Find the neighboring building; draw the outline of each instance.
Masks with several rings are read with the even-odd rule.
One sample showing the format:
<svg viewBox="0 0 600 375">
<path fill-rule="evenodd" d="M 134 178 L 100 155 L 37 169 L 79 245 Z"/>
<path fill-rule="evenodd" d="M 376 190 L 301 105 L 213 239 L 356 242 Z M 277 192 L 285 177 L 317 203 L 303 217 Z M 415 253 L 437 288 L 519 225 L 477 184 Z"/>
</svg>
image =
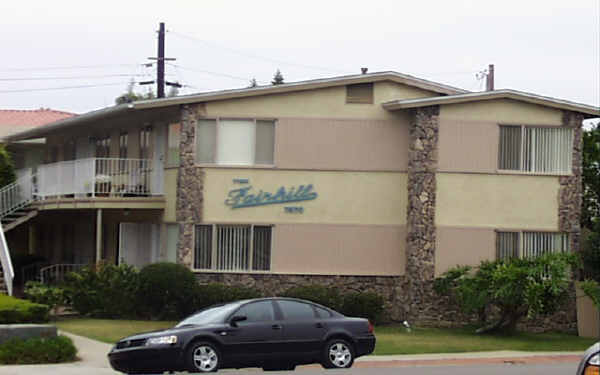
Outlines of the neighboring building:
<svg viewBox="0 0 600 375">
<path fill-rule="evenodd" d="M 584 119 L 599 116 L 599 108 L 511 90 L 473 93 L 394 72 L 385 72 L 136 102 L 95 111 L 7 137 L 10 142 L 45 137 L 47 164 L 38 166 L 34 194 L 28 203 L 39 215 L 7 232 L 10 249 L 43 254 L 52 264 L 79 264 L 103 260 L 140 266 L 161 260 L 181 262 L 197 273 L 199 281 L 219 281 L 252 285 L 274 294 L 298 283 L 320 283 L 355 290 L 375 290 L 384 295 L 392 318 L 426 320 L 444 316 L 431 290 L 432 279 L 456 264 L 477 264 L 484 259 L 578 249 L 581 184 L 581 124 Z"/>
</svg>

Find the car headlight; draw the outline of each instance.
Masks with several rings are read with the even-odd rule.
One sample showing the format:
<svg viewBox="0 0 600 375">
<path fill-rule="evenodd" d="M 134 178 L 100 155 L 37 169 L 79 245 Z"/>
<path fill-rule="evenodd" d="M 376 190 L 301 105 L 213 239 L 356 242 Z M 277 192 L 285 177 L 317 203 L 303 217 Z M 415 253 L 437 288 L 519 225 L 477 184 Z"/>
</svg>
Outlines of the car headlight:
<svg viewBox="0 0 600 375">
<path fill-rule="evenodd" d="M 152 345 L 169 344 L 173 344 L 177 343 L 177 336 L 173 335 L 169 336 L 167 336 L 155 337 L 147 339 L 146 344 L 147 345 Z"/>
<path fill-rule="evenodd" d="M 600 353 L 597 353 L 589 359 L 586 365 L 584 375 L 600 375 Z"/>
</svg>

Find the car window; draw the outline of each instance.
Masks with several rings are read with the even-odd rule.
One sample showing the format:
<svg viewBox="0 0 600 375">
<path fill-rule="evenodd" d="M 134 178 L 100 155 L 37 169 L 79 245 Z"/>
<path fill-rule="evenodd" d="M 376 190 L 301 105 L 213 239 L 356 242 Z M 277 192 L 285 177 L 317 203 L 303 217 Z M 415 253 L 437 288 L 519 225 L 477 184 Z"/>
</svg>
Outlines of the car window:
<svg viewBox="0 0 600 375">
<path fill-rule="evenodd" d="M 247 320 L 239 323 L 250 322 L 255 322 L 270 321 L 274 320 L 274 312 L 271 300 L 258 302 L 250 303 L 240 308 L 234 315 L 237 316 L 246 316 Z"/>
<path fill-rule="evenodd" d="M 284 300 L 279 300 L 278 303 L 282 311 L 284 319 L 291 320 L 307 320 L 315 318 L 315 314 L 312 305 L 304 303 L 294 301 Z"/>
<path fill-rule="evenodd" d="M 210 307 L 203 310 L 195 314 L 188 317 L 177 324 L 176 327 L 179 327 L 189 325 L 199 325 L 218 322 L 222 322 L 225 318 L 228 315 L 237 308 L 239 307 L 239 303 L 231 304 Z"/>
<path fill-rule="evenodd" d="M 315 309 L 316 309 L 318 314 L 320 318 L 330 318 L 332 315 L 329 311 L 320 307 L 316 306 L 315 305 Z"/>
</svg>

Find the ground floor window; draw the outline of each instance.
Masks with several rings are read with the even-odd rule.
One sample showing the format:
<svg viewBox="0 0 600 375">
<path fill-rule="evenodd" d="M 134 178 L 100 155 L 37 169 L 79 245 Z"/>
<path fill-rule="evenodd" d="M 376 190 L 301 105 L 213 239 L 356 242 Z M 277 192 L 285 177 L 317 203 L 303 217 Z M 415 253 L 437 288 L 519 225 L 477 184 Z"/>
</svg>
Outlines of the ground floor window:
<svg viewBox="0 0 600 375">
<path fill-rule="evenodd" d="M 566 252 L 570 252 L 569 237 L 568 233 L 550 232 L 506 231 L 498 231 L 496 234 L 496 259 L 507 259 L 513 257 L 520 257 L 524 258 L 535 257 L 549 253 Z"/>
<path fill-rule="evenodd" d="M 194 269 L 224 270 L 233 271 L 248 270 L 269 271 L 270 266 L 272 226 L 258 225 L 197 225 L 195 231 L 195 246 Z"/>
</svg>

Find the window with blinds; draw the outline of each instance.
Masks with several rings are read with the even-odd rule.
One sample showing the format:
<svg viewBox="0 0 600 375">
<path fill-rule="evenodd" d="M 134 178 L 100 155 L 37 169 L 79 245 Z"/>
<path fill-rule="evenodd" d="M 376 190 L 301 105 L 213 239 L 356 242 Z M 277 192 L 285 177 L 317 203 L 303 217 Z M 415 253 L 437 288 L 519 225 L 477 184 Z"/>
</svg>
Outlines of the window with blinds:
<svg viewBox="0 0 600 375">
<path fill-rule="evenodd" d="M 228 165 L 272 165 L 274 161 L 274 141 L 275 125 L 274 121 L 260 120 L 233 120 L 222 119 L 218 120 L 199 120 L 196 129 L 196 163 L 210 163 Z"/>
<path fill-rule="evenodd" d="M 503 170 L 515 170 L 536 173 L 571 173 L 572 157 L 573 132 L 571 128 L 561 128 L 518 126 L 500 126 L 500 132 L 498 158 L 498 169 Z"/>
<path fill-rule="evenodd" d="M 362 83 L 360 84 L 352 84 L 346 86 L 346 103 L 354 103 L 373 104 L 373 83 Z"/>
<path fill-rule="evenodd" d="M 272 226 L 244 225 L 197 225 L 195 232 L 195 247 L 194 268 L 228 271 L 238 271 L 251 270 L 266 271 L 270 270 L 271 241 L 272 231 Z"/>
<path fill-rule="evenodd" d="M 528 258 L 535 257 L 550 253 L 562 253 L 570 251 L 569 237 L 568 233 L 548 232 L 496 232 L 496 253 L 497 259 L 508 259 L 514 257 Z"/>
</svg>

